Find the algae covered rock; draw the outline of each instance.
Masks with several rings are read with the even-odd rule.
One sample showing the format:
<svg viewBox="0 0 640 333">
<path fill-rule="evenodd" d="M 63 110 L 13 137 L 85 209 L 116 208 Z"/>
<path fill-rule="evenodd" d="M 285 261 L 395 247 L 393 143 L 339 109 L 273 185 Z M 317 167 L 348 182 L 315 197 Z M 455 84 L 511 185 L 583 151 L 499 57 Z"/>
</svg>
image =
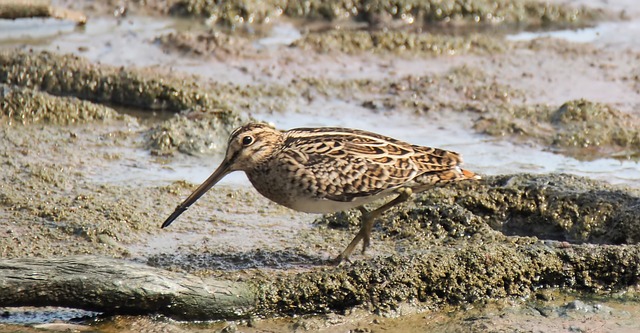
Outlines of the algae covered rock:
<svg viewBox="0 0 640 333">
<path fill-rule="evenodd" d="M 496 105 L 489 111 L 475 122 L 474 128 L 481 133 L 496 136 L 512 136 L 517 139 L 526 141 L 531 140 L 550 147 L 554 150 L 570 155 L 585 159 L 591 159 L 601 156 L 636 156 L 640 150 L 640 120 L 637 116 L 622 112 L 606 104 L 593 102 L 583 99 L 566 102 L 557 108 L 547 105 Z"/>
<path fill-rule="evenodd" d="M 583 177 L 564 174 L 534 175 L 522 174 L 488 177 L 485 186 L 476 187 L 461 200 L 464 207 L 481 216 L 495 229 L 509 235 L 532 236 L 542 239 L 550 239 L 575 243 L 620 244 L 634 244 L 640 242 L 640 238 L 631 237 L 640 226 L 640 219 L 629 215 L 629 210 L 635 211 L 639 215 L 640 197 L 636 191 L 613 186 Z"/>
<path fill-rule="evenodd" d="M 192 119 L 186 116 L 178 115 L 160 124 L 154 126 L 146 132 L 146 146 L 156 155 L 170 155 L 177 151 L 183 153 L 191 155 L 196 155 L 218 153 L 223 152 L 226 148 L 227 139 L 232 129 L 241 123 L 241 118 L 236 118 L 233 122 L 227 117 L 225 122 L 215 117 L 207 117 L 196 119 Z"/>
<path fill-rule="evenodd" d="M 16 123 L 25 125 L 37 123 L 43 123 L 55 125 L 66 125 L 84 123 L 114 119 L 122 120 L 127 118 L 108 107 L 81 100 L 71 97 L 59 97 L 27 88 L 16 87 L 0 84 L 0 122 L 11 125 Z"/>
<path fill-rule="evenodd" d="M 540 288 L 595 291 L 624 289 L 640 282 L 640 239 L 636 230 L 640 230 L 640 195 L 639 191 L 615 187 L 581 177 L 559 174 L 539 175 L 518 174 L 488 177 L 478 182 L 463 182 L 430 190 L 416 197 L 414 201 L 389 212 L 379 222 L 373 237 L 407 239 L 395 254 L 361 260 L 342 267 L 321 269 L 278 278 L 260 286 L 260 301 L 264 311 L 288 314 L 335 312 L 342 313 L 353 307 L 363 306 L 384 312 L 398 310 L 402 303 L 421 304 L 428 307 L 438 304 L 462 304 L 504 297 L 527 297 Z M 329 227 L 335 226 L 333 214 L 327 221 Z M 378 240 L 372 246 L 382 246 Z"/>
<path fill-rule="evenodd" d="M 63 96 L 73 96 L 87 101 L 153 110 L 166 110 L 176 112 L 187 110 L 220 110 L 219 115 L 231 114 L 230 107 L 225 103 L 206 93 L 193 81 L 162 77 L 156 74 L 144 74 L 139 71 L 90 63 L 86 59 L 73 55 L 60 55 L 46 51 L 36 52 L 11 51 L 0 53 L 0 83 L 38 89 L 54 95 Z"/>
<path fill-rule="evenodd" d="M 558 25 L 583 24 L 597 17 L 598 12 L 589 9 L 537 1 L 523 0 L 514 1 L 504 0 L 497 1 L 479 0 L 470 1 L 450 0 L 438 0 L 418 1 L 404 0 L 396 1 L 374 0 L 345 1 L 341 0 L 319 1 L 284 1 L 280 0 L 258 1 L 238 1 L 178 0 L 171 6 L 170 12 L 180 15 L 190 15 L 207 17 L 219 24 L 233 27 L 244 24 L 269 22 L 282 15 L 292 18 L 330 21 L 349 18 L 375 25 L 393 20 L 423 24 L 456 21 L 471 23 L 486 22 L 494 24 L 506 24 Z"/>
<path fill-rule="evenodd" d="M 549 120 L 556 128 L 560 129 L 554 138 L 552 144 L 563 147 L 616 146 L 640 151 L 640 121 L 631 115 L 622 113 L 609 105 L 592 102 L 582 99 L 564 103 L 554 112 L 549 115 Z"/>
<path fill-rule="evenodd" d="M 302 39 L 294 42 L 292 46 L 315 50 L 319 52 L 328 53 L 337 51 L 352 54 L 365 52 L 414 54 L 419 55 L 432 55 L 479 54 L 483 54 L 503 52 L 506 48 L 505 42 L 497 39 L 478 34 L 473 34 L 466 36 L 453 36 L 424 33 L 414 33 L 402 31 L 377 31 L 373 32 L 361 31 L 345 31 L 339 30 L 327 32 L 306 34 Z"/>
</svg>

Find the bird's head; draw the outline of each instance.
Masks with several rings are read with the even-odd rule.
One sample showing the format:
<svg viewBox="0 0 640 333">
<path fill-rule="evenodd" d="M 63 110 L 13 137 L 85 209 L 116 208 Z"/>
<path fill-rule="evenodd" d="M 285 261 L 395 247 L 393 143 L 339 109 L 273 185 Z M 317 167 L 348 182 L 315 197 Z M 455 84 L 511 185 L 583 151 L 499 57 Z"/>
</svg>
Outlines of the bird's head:
<svg viewBox="0 0 640 333">
<path fill-rule="evenodd" d="M 230 136 L 225 157 L 220 165 L 190 196 L 185 199 L 165 221 L 162 225 L 162 228 L 166 227 L 191 205 L 225 176 L 232 171 L 248 171 L 252 170 L 270 158 L 281 143 L 283 139 L 283 133 L 269 125 L 260 123 L 250 123 L 234 130 Z"/>
<path fill-rule="evenodd" d="M 243 126 L 233 131 L 229 138 L 226 155 L 221 167 L 226 165 L 228 172 L 240 170 L 241 171 L 248 171 L 268 160 L 283 141 L 283 133 L 269 125 L 261 123 L 252 123 Z"/>
</svg>

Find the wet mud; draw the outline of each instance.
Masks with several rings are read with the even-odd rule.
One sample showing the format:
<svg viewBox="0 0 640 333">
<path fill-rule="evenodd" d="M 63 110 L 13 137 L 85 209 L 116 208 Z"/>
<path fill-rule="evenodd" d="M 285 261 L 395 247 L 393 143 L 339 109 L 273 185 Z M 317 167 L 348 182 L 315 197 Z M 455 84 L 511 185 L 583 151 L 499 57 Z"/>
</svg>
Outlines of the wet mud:
<svg viewBox="0 0 640 333">
<path fill-rule="evenodd" d="M 163 31 L 141 40 L 173 60 L 171 66 L 140 67 L 104 62 L 79 48 L 100 48 L 93 44 L 64 48 L 0 44 L 0 179 L 0 254 L 3 258 L 44 257 L 93 254 L 138 261 L 167 270 L 253 283 L 258 297 L 253 317 L 229 323 L 176 323 L 165 318 L 116 316 L 84 318 L 76 329 L 118 330 L 122 329 L 255 331 L 270 330 L 409 330 L 413 328 L 490 331 L 494 324 L 533 330 L 584 323 L 583 313 L 591 313 L 590 320 L 612 319 L 623 327 L 639 328 L 623 314 L 638 313 L 640 199 L 637 162 L 640 140 L 638 85 L 637 49 L 616 50 L 550 39 L 511 41 L 504 36 L 520 29 L 582 27 L 620 16 L 613 8 L 603 9 L 534 2 L 393 2 L 246 2 L 175 1 L 150 3 L 71 3 L 67 6 L 120 20 L 136 20 L 135 14 L 185 16 L 202 21 L 185 30 Z M 483 175 L 483 180 L 432 189 L 387 213 L 374 228 L 372 249 L 339 268 L 325 265 L 358 231 L 359 213 L 345 212 L 320 217 L 293 212 L 264 200 L 241 179 L 215 187 L 168 230 L 159 230 L 159 224 L 196 185 L 194 170 L 184 164 L 202 164 L 210 173 L 223 154 L 229 132 L 248 120 L 280 121 L 288 124 L 365 126 L 372 119 L 374 130 L 390 133 L 441 131 L 435 143 L 462 152 L 469 168 Z M 499 175 L 484 174 L 482 155 L 499 156 L 507 142 L 524 162 L 539 152 L 551 152 L 565 164 L 613 159 L 620 169 L 592 169 L 593 178 L 546 170 L 543 162 L 531 161 L 529 165 L 501 163 Z M 301 34 L 280 44 L 260 44 L 271 32 L 269 24 L 282 21 Z M 11 331 L 19 310 L 7 309 L 0 323 L 0 331 Z M 552 318 L 553 324 L 539 323 L 523 328 L 541 318 Z M 471 141 L 488 146 L 475 153 Z M 601 84 L 582 89 L 588 80 Z M 617 186 L 606 182 L 619 176 Z M 179 71 L 196 62 L 198 67 Z"/>
</svg>

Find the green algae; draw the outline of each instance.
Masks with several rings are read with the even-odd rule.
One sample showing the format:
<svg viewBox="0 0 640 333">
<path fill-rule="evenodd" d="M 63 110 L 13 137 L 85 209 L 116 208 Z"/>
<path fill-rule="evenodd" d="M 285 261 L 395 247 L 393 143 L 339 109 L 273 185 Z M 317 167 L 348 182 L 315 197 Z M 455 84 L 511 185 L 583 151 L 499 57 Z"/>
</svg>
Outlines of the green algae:
<svg viewBox="0 0 640 333">
<path fill-rule="evenodd" d="M 479 132 L 494 136 L 511 136 L 524 140 L 533 140 L 544 145 L 550 146 L 558 150 L 574 156 L 583 157 L 602 155 L 615 155 L 616 152 L 623 151 L 631 152 L 640 150 L 640 121 L 636 116 L 624 113 L 606 104 L 593 102 L 583 99 L 566 102 L 558 108 L 546 105 L 507 105 L 499 106 L 490 114 L 482 117 L 477 120 L 474 127 Z"/>
<path fill-rule="evenodd" d="M 72 55 L 59 55 L 45 51 L 36 53 L 18 51 L 0 52 L 0 82 L 5 84 L 33 88 L 58 96 L 71 96 L 98 103 L 105 103 L 151 110 L 166 110 L 176 112 L 195 109 L 218 110 L 218 116 L 232 113 L 229 106 L 223 101 L 203 91 L 196 81 L 165 77 L 155 74 L 144 75 L 137 71 L 103 65 L 93 64 L 80 57 Z"/>
<path fill-rule="evenodd" d="M 400 20 L 425 24 L 454 21 L 461 21 L 474 24 L 478 22 L 539 25 L 563 25 L 581 23 L 592 20 L 597 16 L 597 12 L 583 8 L 573 8 L 568 6 L 535 1 L 495 1 L 479 0 L 471 1 L 449 0 L 435 0 L 419 2 L 407 0 L 393 1 L 373 1 L 369 0 L 353 1 L 336 0 L 328 1 L 284 1 L 280 0 L 264 1 L 221 1 L 199 0 L 180 0 L 173 4 L 170 11 L 175 14 L 207 17 L 219 24 L 232 27 L 243 24 L 268 22 L 282 15 L 292 18 L 301 18 L 311 20 L 335 20 L 349 18 L 370 23 L 375 23 L 381 20 Z"/>
<path fill-rule="evenodd" d="M 505 241 L 504 235 L 521 237 L 525 242 L 528 237 L 578 243 L 619 244 L 632 244 L 640 242 L 637 231 L 640 227 L 640 222 L 634 215 L 640 207 L 640 196 L 638 192 L 619 188 L 583 177 L 561 174 L 537 175 L 520 174 L 516 175 L 489 176 L 478 182 L 465 182 L 432 189 L 421 194 L 405 208 L 395 208 L 382 219 L 378 227 L 383 233 L 383 238 L 396 240 L 409 239 L 412 248 L 427 248 L 431 245 L 450 241 L 471 239 L 481 242 Z M 350 228 L 355 232 L 359 223 L 359 215 L 354 213 L 335 213 L 321 218 L 315 223 L 333 228 Z"/>
<path fill-rule="evenodd" d="M 472 53 L 477 54 L 489 54 L 503 52 L 506 48 L 505 41 L 477 33 L 466 36 L 451 36 L 438 34 L 420 33 L 414 33 L 402 31 L 379 31 L 375 32 L 359 31 L 343 31 L 339 30 L 320 33 L 308 33 L 301 39 L 296 41 L 291 45 L 305 49 L 312 49 L 322 53 L 341 52 L 352 54 L 370 51 L 377 53 L 393 53 L 429 55 L 451 55 Z"/>
<path fill-rule="evenodd" d="M 283 277 L 260 284 L 257 313 L 288 315 L 335 312 L 344 313 L 355 307 L 364 307 L 376 312 L 385 313 L 397 311 L 402 304 L 411 303 L 415 306 L 430 307 L 449 305 L 459 305 L 508 297 L 529 297 L 540 288 L 557 288 L 593 291 L 622 289 L 640 282 L 640 268 L 637 263 L 640 256 L 640 248 L 636 246 L 574 246 L 565 249 L 554 248 L 539 244 L 522 245 L 508 244 L 460 244 L 456 246 L 435 248 L 421 254 L 399 255 L 356 262 L 344 268 L 317 269 L 312 272 Z"/>
<path fill-rule="evenodd" d="M 70 97 L 58 97 L 27 88 L 13 87 L 2 84 L 0 84 L 0 122 L 10 125 L 15 123 L 26 125 L 40 123 L 55 125 L 65 125 L 86 123 L 95 121 L 118 120 L 124 120 L 125 116 L 119 114 L 111 108 Z"/>
</svg>

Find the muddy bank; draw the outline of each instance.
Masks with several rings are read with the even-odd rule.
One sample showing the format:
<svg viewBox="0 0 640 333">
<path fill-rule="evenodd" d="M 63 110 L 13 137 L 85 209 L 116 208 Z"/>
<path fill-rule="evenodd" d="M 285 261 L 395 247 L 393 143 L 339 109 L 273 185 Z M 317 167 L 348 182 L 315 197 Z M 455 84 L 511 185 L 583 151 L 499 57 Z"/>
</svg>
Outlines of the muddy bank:
<svg viewBox="0 0 640 333">
<path fill-rule="evenodd" d="M 10 306 L 61 306 L 115 314 L 162 314 L 179 320 L 226 320 L 326 313 L 344 314 L 358 308 L 381 314 L 392 314 L 408 304 L 419 309 L 464 305 L 505 298 L 529 297 L 536 293 L 544 295 L 542 289 L 559 288 L 571 290 L 616 292 L 637 284 L 640 277 L 637 261 L 640 255 L 639 246 L 575 246 L 556 248 L 539 243 L 533 244 L 515 241 L 502 244 L 472 244 L 462 247 L 438 247 L 415 255 L 398 255 L 357 262 L 342 268 L 321 268 L 276 279 L 265 277 L 245 281 L 204 278 L 161 270 L 138 264 L 87 256 L 50 259 L 23 259 L 3 260 L 0 272 L 2 278 L 0 303 Z M 19 292 L 27 287 L 36 293 Z"/>
<path fill-rule="evenodd" d="M 0 54 L 0 81 L 7 86 L 2 96 L 3 111 L 11 120 L 27 124 L 43 120 L 53 125 L 62 125 L 85 122 L 90 118 L 115 117 L 115 111 L 99 104 L 94 103 L 152 111 L 182 112 L 186 117 L 176 117 L 149 129 L 145 136 L 148 148 L 158 155 L 167 155 L 177 151 L 192 154 L 220 151 L 230 130 L 239 125 L 243 119 L 237 112 L 237 108 L 225 102 L 226 96 L 235 88 L 230 85 L 224 87 L 225 91 L 220 91 L 193 78 L 186 78 L 149 71 L 120 69 L 105 65 L 91 63 L 80 57 L 46 52 L 31 52 L 13 51 Z M 96 115 L 101 109 L 110 110 L 108 114 Z"/>
<path fill-rule="evenodd" d="M 206 19 L 209 24 L 214 24 L 234 31 L 252 31 L 251 26 L 271 23 L 282 17 L 296 20 L 337 22 L 343 24 L 349 22 L 362 23 L 374 28 L 390 28 L 415 24 L 420 26 L 437 24 L 470 25 L 556 26 L 580 26 L 594 21 L 606 15 L 603 10 L 594 9 L 587 6 L 573 6 L 561 3 L 553 3 L 531 0 L 505 1 L 494 1 L 478 0 L 462 2 L 458 1 L 441 1 L 435 0 L 418 2 L 412 1 L 343 1 L 339 0 L 325 1 L 231 1 L 217 2 L 197 0 L 152 1 L 124 3 L 112 0 L 104 3 L 80 3 L 68 2 L 68 6 L 106 14 L 126 17 L 131 12 L 193 17 Z"/>
<path fill-rule="evenodd" d="M 561 4 L 533 1 L 489 2 L 479 0 L 463 3 L 435 1 L 422 3 L 348 2 L 296 3 L 264 2 L 260 4 L 214 3 L 198 1 L 179 1 L 170 6 L 169 13 L 206 18 L 206 25 L 189 31 L 170 33 L 158 37 L 154 40 L 162 45 L 164 50 L 221 59 L 244 57 L 252 58 L 260 57 L 269 46 L 260 45 L 260 39 L 270 35 L 271 25 L 280 16 L 287 17 L 284 21 L 293 23 L 296 34 L 301 36 L 291 42 L 284 38 L 280 40 L 281 47 L 287 46 L 323 53 L 402 55 L 406 57 L 472 54 L 489 55 L 504 52 L 512 45 L 504 37 L 507 33 L 524 29 L 564 29 L 572 27 L 583 27 L 605 19 L 617 19 L 615 15 L 586 7 L 574 8 Z M 211 26 L 216 24 L 230 29 Z"/>
<path fill-rule="evenodd" d="M 395 209 L 382 219 L 374 231 L 372 253 L 355 256 L 353 264 L 337 268 L 325 268 L 325 260 L 345 245 L 357 230 L 357 214 L 334 214 L 318 220 L 313 228 L 286 237 L 287 243 L 250 251 L 209 250 L 206 243 L 149 256 L 145 261 L 153 266 L 231 280 L 255 282 L 263 287 L 256 315 L 344 312 L 356 306 L 383 312 L 393 311 L 406 302 L 426 307 L 473 302 L 485 299 L 530 295 L 536 288 L 559 287 L 580 290 L 620 289 L 638 283 L 637 250 L 640 201 L 637 191 L 615 187 L 585 178 L 566 175 L 529 175 L 487 176 L 485 180 L 434 189 Z M 159 222 L 183 196 L 193 190 L 193 185 L 182 182 L 160 187 L 129 187 L 86 182 L 80 161 L 116 161 L 124 157 L 98 150 L 94 153 L 78 152 L 72 142 L 87 142 L 108 146 L 135 143 L 141 132 L 126 132 L 93 126 L 90 132 L 70 128 L 54 136 L 59 130 L 55 127 L 44 127 L 23 137 L 25 128 L 6 127 L 2 142 L 7 146 L 3 179 L 1 202 L 6 212 L 0 220 L 8 236 L 1 239 L 3 257 L 49 257 L 91 253 L 117 257 L 130 257 L 129 244 L 136 244 L 159 232 Z M 194 225 L 183 223 L 176 226 L 180 232 L 217 235 L 231 226 L 218 222 L 202 231 L 210 219 L 208 213 L 233 204 L 250 207 L 262 207 L 264 203 L 248 190 L 212 191 L 210 200 L 205 200 L 191 212 L 191 218 L 200 221 Z M 47 142 L 60 144 L 56 150 L 64 160 L 46 153 Z"/>
<path fill-rule="evenodd" d="M 218 58 L 241 57 L 259 57 L 262 51 L 253 45 L 257 39 L 269 33 L 272 24 L 282 17 L 301 26 L 302 38 L 290 45 L 323 53 L 342 52 L 349 54 L 367 52 L 415 55 L 489 54 L 502 51 L 509 45 L 502 37 L 506 31 L 537 28 L 556 29 L 571 27 L 582 27 L 604 19 L 613 19 L 615 15 L 583 6 L 579 7 L 536 1 L 504 1 L 500 2 L 479 0 L 461 3 L 455 1 L 399 2 L 340 1 L 320 2 L 307 1 L 295 2 L 268 1 L 257 3 L 227 1 L 222 3 L 202 1 L 183 0 L 170 2 L 159 2 L 149 1 L 142 4 L 127 4 L 115 3 L 103 10 L 111 10 L 115 5 L 114 15 L 126 17 L 128 12 L 141 13 L 160 13 L 199 19 L 204 22 L 191 31 L 170 33 L 158 37 L 154 40 L 162 45 L 164 50 L 176 50 L 193 55 L 214 56 Z M 99 10 L 100 5 L 93 5 L 91 10 Z M 491 32 L 482 34 L 477 31 Z"/>
<path fill-rule="evenodd" d="M 536 175 L 521 174 L 486 177 L 481 182 L 471 182 L 433 189 L 422 194 L 404 211 L 395 211 L 387 217 L 383 217 L 379 227 L 383 232 L 383 238 L 407 242 L 412 245 L 404 250 L 427 248 L 434 244 L 446 244 L 455 240 L 469 240 L 485 242 L 502 241 L 507 240 L 502 236 L 535 237 L 539 239 L 578 244 L 584 243 L 601 244 L 634 244 L 640 242 L 640 236 L 637 231 L 640 227 L 636 214 L 640 204 L 639 190 L 616 187 L 586 178 L 563 174 Z M 318 220 L 319 224 L 334 228 L 357 230 L 358 215 L 349 213 L 337 213 Z"/>
<path fill-rule="evenodd" d="M 564 289 L 589 290 L 620 290 L 638 283 L 640 276 L 637 263 L 640 255 L 640 249 L 636 246 L 572 246 L 567 249 L 555 249 L 546 245 L 515 241 L 501 244 L 453 244 L 445 247 L 433 248 L 420 254 L 400 255 L 357 262 L 345 269 L 328 269 L 276 280 L 274 285 L 263 285 L 260 308 L 267 313 L 276 313 L 288 315 L 333 312 L 344 313 L 353 307 L 364 307 L 372 311 L 384 313 L 396 310 L 406 301 L 416 306 L 431 307 L 444 304 L 458 305 L 505 297 L 529 297 L 539 288 L 559 287 Z"/>
<path fill-rule="evenodd" d="M 298 49 L 326 54 L 341 53 L 353 55 L 373 53 L 383 55 L 401 55 L 406 57 L 417 56 L 429 56 L 471 54 L 485 55 L 503 52 L 511 45 L 502 39 L 491 35 L 473 34 L 454 36 L 441 34 L 419 33 L 395 30 L 387 31 L 363 31 L 346 29 L 317 32 L 309 32 L 285 46 Z M 256 45 L 256 36 L 245 37 L 235 34 L 231 34 L 215 30 L 205 31 L 170 33 L 159 37 L 155 40 L 166 50 L 194 56 L 215 57 L 221 59 L 260 57 L 265 47 L 260 45 Z"/>
<path fill-rule="evenodd" d="M 434 112 L 453 111 L 465 113 L 473 118 L 473 129 L 479 133 L 508 139 L 521 143 L 535 143 L 555 152 L 582 159 L 592 159 L 612 156 L 622 158 L 636 158 L 640 147 L 640 119 L 637 115 L 619 111 L 614 107 L 605 103 L 597 103 L 584 99 L 567 101 L 561 105 L 539 104 L 527 103 L 526 92 L 508 85 L 503 84 L 480 69 L 467 66 L 459 66 L 441 75 L 423 76 L 408 76 L 393 80 L 314 81 L 314 87 L 324 94 L 342 96 L 348 90 L 356 90 L 362 94 L 349 96 L 371 110 L 398 110 L 427 115 Z"/>
<path fill-rule="evenodd" d="M 10 236 L 3 247 L 3 253 L 10 257 L 23 255 L 46 256 L 55 254 L 108 253 L 118 256 L 127 255 L 126 244 L 137 242 L 154 233 L 166 207 L 173 207 L 193 185 L 180 182 L 153 191 L 143 188 L 133 190 L 108 184 L 87 183 L 84 177 L 90 172 L 114 172 L 107 166 L 142 163 L 139 158 L 127 156 L 126 149 L 145 148 L 158 158 L 153 163 L 166 163 L 166 157 L 180 159 L 182 154 L 218 154 L 223 151 L 228 133 L 239 119 L 206 110 L 186 112 L 166 120 L 144 125 L 105 106 L 87 101 L 115 104 L 126 96 L 136 97 L 143 82 L 152 82 L 157 89 L 141 101 L 161 99 L 182 86 L 163 84 L 157 74 L 134 76 L 107 66 L 93 64 L 74 56 L 62 56 L 46 52 L 31 54 L 20 52 L 3 53 L 0 79 L 5 83 L 2 95 L 4 129 L 2 143 L 5 154 L 4 183 L 13 185 L 3 187 L 3 203 L 9 213 L 7 221 L 39 221 L 25 225 L 8 222 Z M 218 83 L 216 92 L 226 97 L 225 101 L 239 110 L 254 110 L 269 105 L 279 112 L 278 100 L 304 106 L 312 101 L 336 98 L 346 99 L 374 112 L 392 110 L 430 116 L 454 111 L 476 117 L 476 130 L 497 136 L 516 135 L 523 140 L 539 140 L 540 144 L 560 148 L 571 146 L 562 152 L 588 151 L 591 158 L 627 150 L 637 150 L 637 121 L 607 105 L 584 100 L 569 102 L 557 109 L 519 106 L 526 93 L 501 84 L 478 69 L 462 66 L 440 75 L 411 76 L 377 81 L 367 79 L 333 80 L 322 78 L 305 78 L 293 80 L 288 84 L 269 84 L 245 86 Z M 612 223 L 611 214 L 634 214 L 626 208 L 597 207 L 596 212 L 582 211 L 583 200 L 588 206 L 598 202 L 593 198 L 577 198 L 573 207 L 557 207 L 554 213 L 537 212 L 546 225 L 536 226 L 519 218 L 517 226 L 521 231 L 512 231 L 513 221 L 502 229 L 500 221 L 482 221 L 506 232 L 521 235 L 536 235 L 561 240 L 619 244 L 626 237 L 637 239 L 632 225 Z M 243 267 L 273 266 L 291 267 L 290 262 L 321 261 L 314 252 L 300 252 L 295 246 L 273 257 L 258 251 L 244 254 Z M 217 249 L 197 258 L 205 263 L 210 259 L 214 268 L 229 267 Z M 201 89 L 197 79 L 187 81 L 178 96 L 196 96 Z M 329 244 L 339 244 L 346 236 L 322 235 L 327 240 L 318 248 L 325 252 L 335 252 Z M 167 104 L 198 109 L 214 101 L 200 105 L 189 99 L 176 98 Z M 427 238 L 446 230 L 459 230 L 448 226 L 434 226 Z M 240 196 L 247 196 L 249 206 L 260 200 L 246 188 Z M 399 222 L 391 234 L 406 235 L 407 225 Z M 528 130 L 510 132 L 492 131 L 487 125 L 497 128 L 524 128 Z M 57 240 L 77 244 L 71 247 L 55 248 Z M 428 217 L 449 212 L 423 211 Z M 81 123 L 92 127 L 64 127 Z M 120 202 L 128 195 L 134 195 L 136 199 Z M 523 114 L 511 111 L 521 109 L 532 110 Z M 175 266 L 190 266 L 190 259 Z M 234 204 L 233 200 L 223 199 L 224 204 Z M 596 151 L 587 143 L 598 143 Z M 343 223 L 344 217 L 339 215 L 336 223 Z M 144 103 L 149 109 L 158 103 Z M 547 216 L 557 214 L 562 220 Z M 68 64 L 54 67 L 54 63 Z M 504 194 L 490 192 L 499 197 Z M 480 206 L 477 211 L 489 208 Z"/>
<path fill-rule="evenodd" d="M 59 261 L 43 260 L 12 260 L 5 263 L 2 274 L 10 274 L 2 296 L 13 305 L 61 305 L 113 313 L 161 313 L 175 318 L 192 320 L 284 316 L 326 313 L 344 314 L 357 308 L 389 315 L 409 304 L 419 309 L 468 304 L 511 297 L 529 297 L 547 288 L 604 293 L 613 293 L 640 283 L 640 247 L 636 238 L 640 200 L 637 191 L 621 189 L 575 176 L 559 175 L 523 175 L 497 176 L 430 192 L 388 214 L 374 231 L 374 247 L 391 246 L 395 249 L 391 255 L 371 256 L 335 268 L 315 260 L 300 273 L 285 263 L 292 257 L 263 254 L 269 261 L 238 271 L 246 257 L 243 253 L 211 256 L 211 261 L 197 261 L 210 267 L 191 268 L 186 271 L 198 276 L 201 269 L 213 273 L 199 278 L 189 275 L 178 278 L 178 274 L 155 269 L 144 269 L 138 264 L 118 265 L 120 283 L 113 286 L 112 269 L 101 269 L 102 260 L 77 257 Z M 93 282 L 82 284 L 88 290 L 109 290 L 98 299 L 90 297 L 75 305 L 78 277 L 74 274 L 60 275 L 54 298 L 26 298 L 11 292 L 24 283 L 33 284 L 33 288 L 45 288 L 50 279 L 21 279 L 12 269 L 37 271 L 39 266 L 44 266 L 43 277 L 56 271 L 73 271 L 72 265 L 81 265 L 83 273 Z M 136 297 L 151 297 L 149 301 L 142 299 L 136 307 L 113 306 L 123 294 L 129 295 L 132 291 L 120 291 L 118 285 L 129 286 L 128 278 L 164 285 L 166 276 L 175 276 L 171 285 L 159 288 L 162 298 L 146 286 L 148 293 L 135 293 Z M 190 301 L 190 297 L 206 297 L 209 283 L 217 289 L 236 290 L 221 294 L 225 301 L 210 305 L 221 309 L 213 312 L 203 310 L 200 302 Z M 188 288 L 190 292 L 185 294 L 176 285 L 183 279 L 204 284 L 204 289 Z M 147 261 L 162 269 L 176 255 L 171 252 Z M 313 247 L 308 238 L 296 237 L 291 240 L 292 247 Z M 215 270 L 216 259 L 237 268 Z M 287 269 L 274 274 L 264 274 L 267 268 Z M 552 232 L 565 227 L 564 236 L 557 236 Z M 314 232 L 327 233 L 332 232 L 318 227 Z M 197 257 L 180 257 L 182 263 Z M 105 260 L 111 266 L 118 261 Z M 254 255 L 255 265 L 260 257 Z M 400 248 L 390 244 L 404 244 Z"/>
<path fill-rule="evenodd" d="M 14 19 L 21 18 L 44 17 L 52 17 L 60 19 L 67 19 L 75 22 L 79 25 L 85 24 L 87 19 L 85 15 L 79 12 L 72 11 L 62 8 L 52 6 L 49 0 L 26 1 L 16 0 L 5 0 L 0 5 L 0 19 Z"/>
<path fill-rule="evenodd" d="M 99 122 L 109 120 L 125 120 L 125 116 L 108 107 L 101 105 L 69 97 L 59 97 L 40 92 L 32 89 L 15 86 L 9 86 L 5 84 L 0 84 L 0 108 L 2 112 L 0 120 L 4 125 L 12 125 L 15 123 L 23 125 L 29 125 L 39 123 L 43 123 L 53 125 L 83 124 L 91 122 Z"/>
<path fill-rule="evenodd" d="M 0 135 L 1 162 L 3 166 L 0 202 L 3 212 L 0 216 L 0 222 L 5 236 L 0 240 L 0 253 L 4 258 L 29 256 L 46 257 L 76 254 L 98 253 L 117 257 L 126 256 L 128 252 L 122 244 L 141 240 L 139 232 L 155 230 L 149 221 L 153 219 L 154 198 L 162 198 L 172 187 L 151 189 L 142 187 L 131 187 L 116 186 L 88 181 L 88 178 L 104 172 L 104 166 L 132 163 L 123 147 L 140 145 L 141 126 L 132 118 L 119 116 L 115 119 L 93 120 L 91 125 L 55 125 L 44 122 L 30 125 L 4 125 Z M 77 124 L 80 120 L 66 121 L 64 110 L 73 115 L 73 109 L 66 110 L 66 99 L 48 96 L 48 100 L 53 101 L 55 111 L 61 111 L 54 117 L 60 117 L 66 123 Z M 54 104 L 63 101 L 61 105 Z"/>
<path fill-rule="evenodd" d="M 268 251 L 231 254 L 225 253 L 168 253 L 152 256 L 147 263 L 160 267 L 165 267 L 207 276 L 225 277 L 258 284 L 261 288 L 256 315 L 273 314 L 287 315 L 334 312 L 343 313 L 357 306 L 378 312 L 394 311 L 407 302 L 418 306 L 457 305 L 505 297 L 527 297 L 540 288 L 556 287 L 594 292 L 620 290 L 638 283 L 640 276 L 637 217 L 640 212 L 640 198 L 636 190 L 626 190 L 583 178 L 566 175 L 522 175 L 490 177 L 480 182 L 471 182 L 435 189 L 394 210 L 383 217 L 374 231 L 374 248 L 385 247 L 387 252 L 358 256 L 353 263 L 336 268 L 323 267 L 327 262 L 317 255 L 308 257 L 309 241 L 314 239 L 302 235 L 291 240 L 287 251 Z M 318 220 L 316 229 L 305 233 L 320 233 L 324 239 L 332 239 L 335 231 L 351 234 L 357 232 L 356 215 L 338 213 Z M 242 273 L 226 270 L 233 266 L 242 267 Z M 307 272 L 295 273 L 295 265 L 301 265 Z"/>
</svg>

